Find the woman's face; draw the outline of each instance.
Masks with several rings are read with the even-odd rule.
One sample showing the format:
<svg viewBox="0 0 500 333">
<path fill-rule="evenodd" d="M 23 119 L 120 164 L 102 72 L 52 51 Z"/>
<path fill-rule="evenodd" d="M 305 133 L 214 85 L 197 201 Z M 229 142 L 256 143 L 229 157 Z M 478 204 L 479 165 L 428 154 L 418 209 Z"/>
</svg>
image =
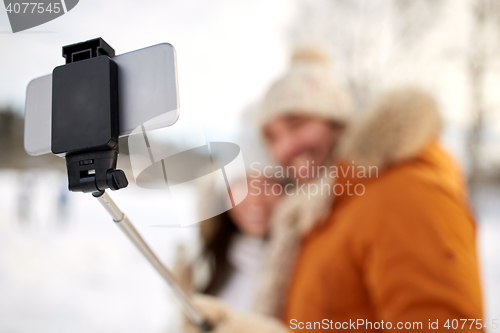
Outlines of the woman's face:
<svg viewBox="0 0 500 333">
<path fill-rule="evenodd" d="M 263 177 L 257 178 L 249 176 L 247 181 L 248 187 L 248 196 L 239 204 L 227 212 L 233 221 L 238 229 L 244 234 L 249 236 L 263 238 L 267 234 L 269 218 L 273 208 L 278 201 L 280 197 L 277 193 L 283 192 L 276 188 L 272 191 L 272 186 L 282 186 L 275 180 Z M 231 187 L 232 191 L 244 191 L 244 180 Z"/>
<path fill-rule="evenodd" d="M 287 115 L 276 118 L 264 127 L 264 136 L 270 152 L 274 159 L 281 165 L 287 167 L 291 167 L 296 172 L 291 172 L 289 176 L 295 177 L 300 182 L 306 182 L 313 178 L 315 166 L 319 166 L 324 165 L 331 156 L 332 152 L 337 145 L 345 127 L 332 123 L 319 117 L 314 117 L 307 115 Z"/>
</svg>

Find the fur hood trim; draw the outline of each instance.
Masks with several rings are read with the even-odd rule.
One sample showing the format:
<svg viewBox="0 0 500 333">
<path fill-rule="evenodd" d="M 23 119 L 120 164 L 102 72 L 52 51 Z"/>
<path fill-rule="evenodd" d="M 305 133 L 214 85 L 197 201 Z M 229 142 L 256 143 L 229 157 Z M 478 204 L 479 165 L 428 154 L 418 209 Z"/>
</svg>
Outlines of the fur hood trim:
<svg viewBox="0 0 500 333">
<path fill-rule="evenodd" d="M 435 100 L 428 94 L 415 88 L 409 87 L 392 90 L 383 95 L 361 122 L 352 125 L 341 144 L 340 153 L 341 158 L 347 161 L 352 161 L 355 165 L 367 167 L 376 166 L 380 171 L 395 163 L 413 158 L 431 141 L 439 137 L 441 130 L 442 124 Z"/>
</svg>

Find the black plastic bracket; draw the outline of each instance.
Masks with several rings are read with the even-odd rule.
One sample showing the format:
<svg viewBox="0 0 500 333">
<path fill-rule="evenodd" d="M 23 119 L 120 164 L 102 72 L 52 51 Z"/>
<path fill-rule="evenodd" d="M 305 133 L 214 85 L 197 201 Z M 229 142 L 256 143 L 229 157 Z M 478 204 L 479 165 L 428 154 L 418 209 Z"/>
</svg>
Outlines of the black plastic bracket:
<svg viewBox="0 0 500 333">
<path fill-rule="evenodd" d="M 97 192 L 109 188 L 112 190 L 117 190 L 126 187 L 128 183 L 125 173 L 121 170 L 116 170 L 116 163 L 118 152 L 117 148 L 111 150 L 107 150 L 83 153 L 67 155 L 66 160 L 69 183 L 69 190 L 75 192 Z"/>
<path fill-rule="evenodd" d="M 98 57 L 96 56 L 106 55 L 109 57 L 114 57 L 115 53 L 114 49 L 101 38 L 90 40 L 84 42 L 68 45 L 62 48 L 63 52 L 63 56 L 66 60 L 66 64 L 72 63 L 78 61 Z"/>
<path fill-rule="evenodd" d="M 69 190 L 75 192 L 98 192 L 107 189 L 116 190 L 126 187 L 128 183 L 125 174 L 122 170 L 116 170 L 116 165 L 119 149 L 118 144 L 119 122 L 118 97 L 118 69 L 116 64 L 110 57 L 114 56 L 115 52 L 102 38 L 92 40 L 63 47 L 63 55 L 66 59 L 66 65 L 56 67 L 53 72 L 52 109 L 52 138 L 51 147 L 53 153 L 65 156 L 67 167 L 69 186 Z"/>
</svg>

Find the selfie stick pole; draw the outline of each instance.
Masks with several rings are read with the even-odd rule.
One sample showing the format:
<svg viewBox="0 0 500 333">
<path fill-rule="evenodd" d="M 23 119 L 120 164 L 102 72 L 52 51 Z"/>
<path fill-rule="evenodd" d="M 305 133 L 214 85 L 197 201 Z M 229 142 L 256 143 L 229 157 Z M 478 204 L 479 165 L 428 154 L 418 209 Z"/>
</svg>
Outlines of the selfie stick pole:
<svg viewBox="0 0 500 333">
<path fill-rule="evenodd" d="M 189 297 L 177 283 L 173 275 L 163 264 L 153 252 L 138 232 L 131 223 L 127 217 L 118 207 L 105 191 L 92 193 L 112 217 L 114 221 L 152 265 L 170 286 L 189 320 L 194 324 L 198 326 L 204 331 L 211 331 L 211 326 L 205 319 L 201 313 L 192 303 Z"/>
</svg>

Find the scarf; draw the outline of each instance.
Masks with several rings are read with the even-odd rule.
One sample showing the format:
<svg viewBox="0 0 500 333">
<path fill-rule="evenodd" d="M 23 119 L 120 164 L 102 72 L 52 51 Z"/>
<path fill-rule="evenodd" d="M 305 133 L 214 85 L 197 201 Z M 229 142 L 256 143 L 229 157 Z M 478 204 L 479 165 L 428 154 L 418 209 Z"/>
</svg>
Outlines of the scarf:
<svg viewBox="0 0 500 333">
<path fill-rule="evenodd" d="M 321 186 L 325 184 L 332 186 L 332 179 L 324 177 L 314 180 L 304 185 L 304 190 L 300 191 L 296 186 L 293 195 L 288 195 L 277 204 L 270 219 L 270 226 L 269 241 L 264 255 L 264 259 L 253 308 L 258 313 L 275 317 L 281 317 L 289 285 L 302 239 L 316 226 L 322 223 L 329 213 L 333 200 L 331 193 L 321 193 Z M 311 191 L 317 186 L 318 191 Z"/>
</svg>

